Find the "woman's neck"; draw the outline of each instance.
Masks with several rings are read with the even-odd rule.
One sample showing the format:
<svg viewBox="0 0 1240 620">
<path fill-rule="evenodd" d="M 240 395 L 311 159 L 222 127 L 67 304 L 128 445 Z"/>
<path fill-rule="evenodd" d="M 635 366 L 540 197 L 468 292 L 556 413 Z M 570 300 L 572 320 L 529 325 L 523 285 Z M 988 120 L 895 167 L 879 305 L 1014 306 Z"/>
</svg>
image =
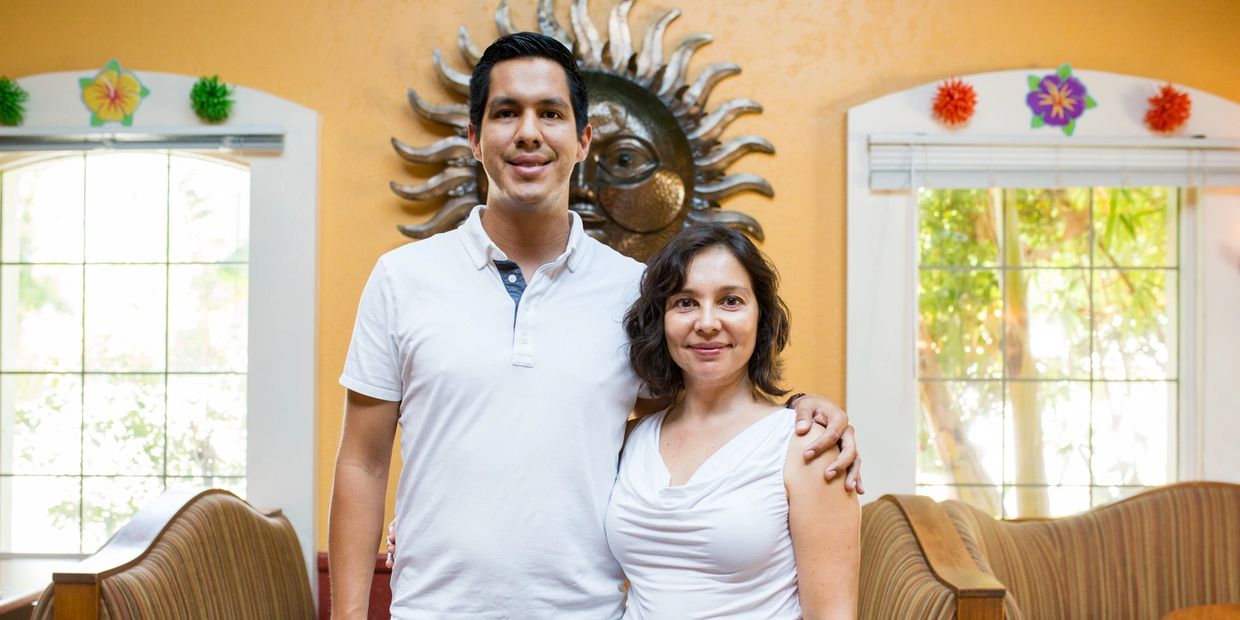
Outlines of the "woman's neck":
<svg viewBox="0 0 1240 620">
<path fill-rule="evenodd" d="M 716 419 L 752 413 L 755 407 L 766 407 L 770 402 L 755 392 L 753 384 L 746 374 L 738 379 L 724 382 L 712 383 L 693 382 L 686 377 L 686 384 L 681 401 L 674 410 L 675 417 L 683 418 L 688 421 L 699 420 Z"/>
</svg>

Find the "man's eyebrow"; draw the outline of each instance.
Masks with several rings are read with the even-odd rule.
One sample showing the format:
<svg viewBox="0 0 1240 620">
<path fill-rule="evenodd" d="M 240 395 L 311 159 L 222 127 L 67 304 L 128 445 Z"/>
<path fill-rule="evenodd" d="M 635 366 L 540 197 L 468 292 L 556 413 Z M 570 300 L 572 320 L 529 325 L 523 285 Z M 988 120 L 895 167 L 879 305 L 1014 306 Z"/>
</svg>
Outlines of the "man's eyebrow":
<svg viewBox="0 0 1240 620">
<path fill-rule="evenodd" d="M 567 108 L 568 104 L 566 100 L 560 97 L 548 97 L 536 101 L 536 105 L 542 107 L 552 107 Z M 493 108 L 503 106 L 517 105 L 521 102 L 515 97 L 501 96 L 491 98 L 488 108 Z"/>
</svg>

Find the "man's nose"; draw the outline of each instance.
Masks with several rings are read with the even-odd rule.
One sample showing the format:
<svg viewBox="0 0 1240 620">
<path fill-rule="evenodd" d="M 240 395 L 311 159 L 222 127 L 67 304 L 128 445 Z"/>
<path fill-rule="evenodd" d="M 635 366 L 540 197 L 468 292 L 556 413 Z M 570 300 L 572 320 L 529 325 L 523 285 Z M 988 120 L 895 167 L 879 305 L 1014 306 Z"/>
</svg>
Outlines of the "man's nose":
<svg viewBox="0 0 1240 620">
<path fill-rule="evenodd" d="M 541 133 L 536 112 L 530 111 L 521 116 L 517 129 L 516 140 L 519 145 L 535 147 L 541 145 Z"/>
</svg>

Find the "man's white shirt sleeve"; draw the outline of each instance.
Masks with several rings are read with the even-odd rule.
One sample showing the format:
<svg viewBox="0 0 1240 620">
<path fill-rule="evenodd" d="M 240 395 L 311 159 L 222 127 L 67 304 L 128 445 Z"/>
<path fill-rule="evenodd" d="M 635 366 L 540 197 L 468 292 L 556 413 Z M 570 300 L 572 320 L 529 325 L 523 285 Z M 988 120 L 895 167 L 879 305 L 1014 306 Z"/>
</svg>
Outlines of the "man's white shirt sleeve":
<svg viewBox="0 0 1240 620">
<path fill-rule="evenodd" d="M 402 400 L 402 382 L 398 350 L 393 337 L 393 313 L 395 306 L 391 284 L 384 262 L 381 258 L 371 273 L 361 296 L 353 333 L 340 383 L 349 390 L 378 399 L 397 402 Z"/>
</svg>

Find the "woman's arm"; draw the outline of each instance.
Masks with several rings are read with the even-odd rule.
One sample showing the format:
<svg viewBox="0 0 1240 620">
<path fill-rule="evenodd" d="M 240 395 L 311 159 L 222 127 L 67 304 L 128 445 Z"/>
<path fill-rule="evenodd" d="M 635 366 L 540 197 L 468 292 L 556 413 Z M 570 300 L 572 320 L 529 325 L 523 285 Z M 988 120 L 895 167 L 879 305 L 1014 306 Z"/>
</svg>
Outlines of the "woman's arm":
<svg viewBox="0 0 1240 620">
<path fill-rule="evenodd" d="M 857 495 L 847 492 L 843 476 L 824 483 L 821 466 L 837 457 L 838 448 L 831 448 L 807 463 L 801 455 L 823 430 L 817 427 L 815 431 L 802 435 L 793 435 L 789 446 L 784 475 L 789 504 L 789 526 L 796 560 L 799 596 L 803 617 L 809 620 L 844 618 L 853 619 L 857 615 L 860 555 L 859 543 L 860 511 Z"/>
</svg>

